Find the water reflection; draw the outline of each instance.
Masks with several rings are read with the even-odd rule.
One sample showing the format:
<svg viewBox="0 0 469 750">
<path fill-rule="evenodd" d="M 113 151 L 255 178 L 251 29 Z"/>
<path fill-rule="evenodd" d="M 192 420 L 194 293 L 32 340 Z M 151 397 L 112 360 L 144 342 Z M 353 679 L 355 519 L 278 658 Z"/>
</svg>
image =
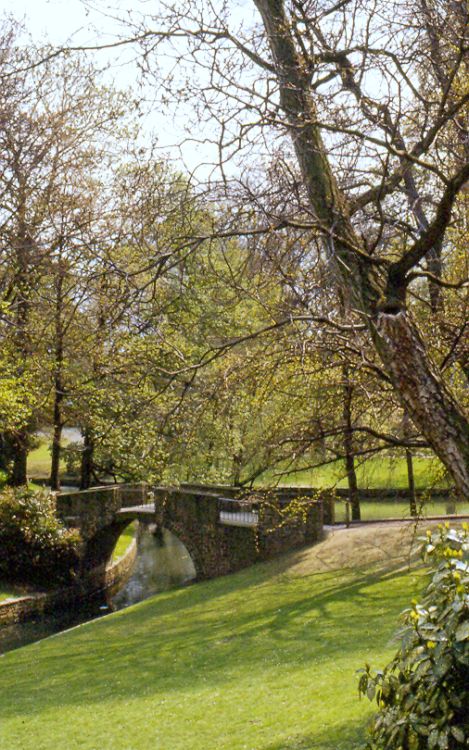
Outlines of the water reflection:
<svg viewBox="0 0 469 750">
<path fill-rule="evenodd" d="M 108 613 L 112 611 L 125 608 L 159 592 L 166 591 L 186 584 L 195 578 L 195 568 L 186 548 L 175 536 L 165 529 L 159 532 L 153 524 L 140 524 L 138 535 L 138 551 L 135 566 L 131 576 L 124 587 L 116 592 L 101 592 L 83 601 L 76 602 L 65 609 L 29 622 L 4 626 L 0 626 L 0 654 L 33 642 Z"/>
<path fill-rule="evenodd" d="M 110 606 L 114 609 L 121 609 L 138 602 L 156 593 L 183 585 L 194 579 L 196 574 L 193 563 L 185 547 L 172 533 L 165 529 L 160 533 L 153 524 L 145 524 L 139 535 L 137 560 L 133 574 L 123 589 L 111 597 Z"/>
</svg>

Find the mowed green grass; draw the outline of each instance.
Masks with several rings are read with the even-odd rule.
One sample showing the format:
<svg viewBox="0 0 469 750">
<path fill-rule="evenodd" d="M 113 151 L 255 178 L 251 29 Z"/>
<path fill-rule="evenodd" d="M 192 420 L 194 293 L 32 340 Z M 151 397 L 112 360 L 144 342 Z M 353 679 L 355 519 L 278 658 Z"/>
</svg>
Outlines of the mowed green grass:
<svg viewBox="0 0 469 750">
<path fill-rule="evenodd" d="M 411 515 L 408 501 L 401 501 L 385 502 L 362 500 L 360 503 L 361 515 L 361 519 L 365 521 L 392 519 L 410 519 Z M 441 501 L 424 501 L 421 505 L 420 501 L 417 501 L 418 514 L 422 517 L 442 516 L 455 514 L 462 515 L 469 515 L 469 501 L 465 502 L 451 502 L 443 500 Z M 345 503 L 337 501 L 335 505 L 335 518 L 336 522 L 345 522 L 346 518 L 346 512 Z"/>
<path fill-rule="evenodd" d="M 40 478 L 47 478 L 50 476 L 51 464 L 51 455 L 49 443 L 48 441 L 43 441 L 40 445 L 29 453 L 27 463 L 27 471 L 29 476 Z M 60 464 L 62 470 L 64 469 L 65 465 L 62 460 Z"/>
<path fill-rule="evenodd" d="M 321 545 L 213 581 L 159 595 L 126 610 L 3 656 L 0 663 L 0 747 L 10 750 L 314 750 L 352 750 L 360 747 L 372 708 L 367 701 L 358 701 L 356 670 L 367 661 L 382 667 L 396 647 L 389 643 L 400 613 L 422 581 L 419 573 L 395 567 L 402 564 L 392 553 L 393 546 L 402 553 L 401 531 L 386 529 L 381 540 L 376 527 L 339 532 Z"/>
<path fill-rule="evenodd" d="M 391 457 L 377 456 L 357 465 L 356 470 L 359 487 L 373 489 L 400 488 L 404 489 L 408 487 L 407 465 L 404 457 Z M 348 487 L 344 465 L 341 460 L 312 470 L 296 471 L 277 478 L 272 472 L 267 479 L 276 481 L 280 480 L 280 486 L 299 486 L 328 487 L 335 486 L 339 488 Z M 413 461 L 415 484 L 418 489 L 425 489 L 431 487 L 446 487 L 447 483 L 442 478 L 442 465 L 437 458 L 415 457 Z M 267 481 L 265 476 L 259 481 L 261 485 Z"/>
<path fill-rule="evenodd" d="M 116 561 L 123 556 L 126 551 L 132 542 L 135 536 L 138 524 L 138 522 L 133 522 L 126 527 L 120 536 L 113 551 L 112 556 L 112 562 Z"/>
<path fill-rule="evenodd" d="M 18 598 L 27 594 L 22 588 L 9 583 L 0 581 L 0 602 L 4 601 L 8 599 Z"/>
</svg>

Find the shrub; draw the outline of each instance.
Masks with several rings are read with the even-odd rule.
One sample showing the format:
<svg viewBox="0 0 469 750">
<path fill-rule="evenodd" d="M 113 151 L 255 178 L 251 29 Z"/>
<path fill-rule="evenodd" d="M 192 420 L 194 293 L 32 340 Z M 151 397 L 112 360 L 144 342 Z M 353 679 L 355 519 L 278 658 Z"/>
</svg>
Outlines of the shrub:
<svg viewBox="0 0 469 750">
<path fill-rule="evenodd" d="M 12 582 L 42 585 L 51 585 L 69 583 L 73 579 L 78 567 L 80 538 L 76 531 L 68 531 L 55 515 L 55 497 L 44 491 L 34 491 L 23 487 L 16 489 L 4 489 L 0 495 L 0 577 Z"/>
<path fill-rule="evenodd" d="M 382 672 L 372 673 L 368 664 L 360 677 L 359 691 L 371 700 L 375 699 L 380 709 L 373 720 L 367 747 L 376 750 L 456 750 L 469 747 L 469 538 L 467 525 L 460 531 L 441 526 L 435 534 L 428 532 L 423 547 L 424 558 L 431 562 L 431 579 L 420 602 L 404 612 L 405 629 L 401 632 L 401 646 L 391 662 Z"/>
</svg>

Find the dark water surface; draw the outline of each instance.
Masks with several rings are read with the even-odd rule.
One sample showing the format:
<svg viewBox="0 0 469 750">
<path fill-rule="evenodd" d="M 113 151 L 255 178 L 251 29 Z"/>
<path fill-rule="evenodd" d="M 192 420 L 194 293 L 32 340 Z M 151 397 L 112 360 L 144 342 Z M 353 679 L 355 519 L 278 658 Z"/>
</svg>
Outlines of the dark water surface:
<svg viewBox="0 0 469 750">
<path fill-rule="evenodd" d="M 118 591 L 109 590 L 80 601 L 61 610 L 29 622 L 4 626 L 0 626 L 0 654 L 12 650 L 117 610 L 125 608 L 159 592 L 185 585 L 195 578 L 195 571 L 193 563 L 185 547 L 175 536 L 165 529 L 159 534 L 153 524 L 140 524 L 138 543 L 138 553 L 133 573 L 125 585 Z"/>
</svg>

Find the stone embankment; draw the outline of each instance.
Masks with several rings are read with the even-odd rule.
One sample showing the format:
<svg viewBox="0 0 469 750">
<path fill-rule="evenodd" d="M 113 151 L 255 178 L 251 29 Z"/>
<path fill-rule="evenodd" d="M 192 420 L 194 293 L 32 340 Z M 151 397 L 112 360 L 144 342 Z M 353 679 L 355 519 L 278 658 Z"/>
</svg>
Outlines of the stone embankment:
<svg viewBox="0 0 469 750">
<path fill-rule="evenodd" d="M 65 587 L 58 588 L 51 591 L 32 594 L 0 602 L 0 626 L 10 624 L 24 622 L 54 611 L 58 608 L 63 608 L 80 599 L 85 598 L 104 590 L 124 585 L 132 573 L 137 554 L 137 540 L 134 538 L 122 557 L 106 566 L 104 573 L 100 566 L 88 572 L 77 586 Z"/>
</svg>

